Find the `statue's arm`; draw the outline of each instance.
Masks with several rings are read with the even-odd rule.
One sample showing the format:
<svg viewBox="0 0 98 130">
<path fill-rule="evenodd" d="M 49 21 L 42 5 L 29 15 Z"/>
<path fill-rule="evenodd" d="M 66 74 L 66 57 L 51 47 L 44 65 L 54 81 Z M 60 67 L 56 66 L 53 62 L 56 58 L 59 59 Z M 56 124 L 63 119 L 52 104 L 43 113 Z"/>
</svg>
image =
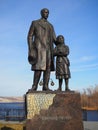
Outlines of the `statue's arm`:
<svg viewBox="0 0 98 130">
<path fill-rule="evenodd" d="M 65 56 L 69 55 L 69 47 L 68 46 L 64 46 L 66 47 L 61 49 L 63 50 L 59 51 L 59 55 L 61 56 Z"/>
<path fill-rule="evenodd" d="M 53 41 L 51 42 L 56 43 L 56 36 L 53 25 L 51 25 L 52 38 Z"/>
<path fill-rule="evenodd" d="M 57 47 L 55 47 L 53 51 L 53 56 L 58 56 Z"/>
<path fill-rule="evenodd" d="M 30 53 L 32 46 L 33 40 L 34 28 L 34 23 L 32 22 L 29 30 L 27 38 L 28 44 L 29 53 Z"/>
<path fill-rule="evenodd" d="M 56 43 L 56 35 L 53 27 L 53 42 Z"/>
<path fill-rule="evenodd" d="M 66 56 L 69 55 L 69 47 L 67 46 L 65 46 L 65 50 L 67 51 L 64 51 L 64 55 Z"/>
</svg>

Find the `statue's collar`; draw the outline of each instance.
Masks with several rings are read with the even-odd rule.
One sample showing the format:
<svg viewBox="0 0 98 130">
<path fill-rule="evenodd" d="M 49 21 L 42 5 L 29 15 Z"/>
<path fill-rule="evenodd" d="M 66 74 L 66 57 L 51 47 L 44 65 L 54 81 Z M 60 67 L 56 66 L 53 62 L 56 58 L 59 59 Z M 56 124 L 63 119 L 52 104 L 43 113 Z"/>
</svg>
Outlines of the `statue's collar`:
<svg viewBox="0 0 98 130">
<path fill-rule="evenodd" d="M 46 29 L 46 24 L 44 23 L 48 22 L 48 21 L 44 19 L 40 19 L 39 22 L 38 22 L 40 26 L 44 29 Z"/>
<path fill-rule="evenodd" d="M 48 22 L 47 19 L 45 19 L 41 18 L 41 21 L 46 22 Z"/>
</svg>

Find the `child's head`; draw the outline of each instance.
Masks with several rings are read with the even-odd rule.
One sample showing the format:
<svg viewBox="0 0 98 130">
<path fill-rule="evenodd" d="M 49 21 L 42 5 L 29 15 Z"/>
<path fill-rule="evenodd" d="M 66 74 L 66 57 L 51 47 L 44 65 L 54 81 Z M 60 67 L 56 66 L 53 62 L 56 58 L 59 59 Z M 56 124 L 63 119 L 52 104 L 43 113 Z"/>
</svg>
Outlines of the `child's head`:
<svg viewBox="0 0 98 130">
<path fill-rule="evenodd" d="M 64 36 L 62 35 L 58 35 L 56 39 L 57 43 L 57 44 L 61 44 L 64 43 Z"/>
</svg>

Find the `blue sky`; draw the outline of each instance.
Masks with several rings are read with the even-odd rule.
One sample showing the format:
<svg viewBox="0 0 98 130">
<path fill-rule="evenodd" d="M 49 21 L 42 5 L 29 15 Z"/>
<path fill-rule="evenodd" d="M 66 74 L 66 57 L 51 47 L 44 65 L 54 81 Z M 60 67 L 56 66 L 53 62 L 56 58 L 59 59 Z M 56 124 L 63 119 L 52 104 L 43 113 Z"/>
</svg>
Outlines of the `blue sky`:
<svg viewBox="0 0 98 130">
<path fill-rule="evenodd" d="M 65 43 L 70 47 L 70 53 L 69 57 L 71 64 L 70 68 L 71 72 L 71 78 L 69 84 L 70 89 L 75 90 L 82 91 L 85 87 L 85 89 L 91 86 L 95 86 L 98 82 L 98 0 L 46 0 L 48 1 L 42 0 L 0 0 L 0 96 L 23 96 L 27 90 L 31 88 L 32 83 L 33 79 L 33 72 L 31 71 L 31 67 L 27 59 L 28 53 L 27 38 L 27 34 L 32 20 L 40 19 L 40 10 L 45 7 L 50 10 L 49 18 L 48 19 L 53 25 L 55 29 L 56 35 L 62 34 L 65 38 Z M 58 85 L 58 81 L 55 78 L 55 73 L 51 73 L 51 77 L 55 83 L 55 86 L 52 87 L 50 86 L 51 89 L 57 89 Z M 39 91 L 41 88 L 39 85 Z M 63 88 L 64 90 L 64 83 Z"/>
</svg>

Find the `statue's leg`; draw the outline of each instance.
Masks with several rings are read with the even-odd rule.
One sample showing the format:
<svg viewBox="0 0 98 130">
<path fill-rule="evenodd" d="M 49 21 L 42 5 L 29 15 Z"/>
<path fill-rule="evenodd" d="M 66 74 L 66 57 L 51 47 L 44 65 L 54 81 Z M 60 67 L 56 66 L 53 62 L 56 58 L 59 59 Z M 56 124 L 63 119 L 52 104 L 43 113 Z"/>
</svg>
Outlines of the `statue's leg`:
<svg viewBox="0 0 98 130">
<path fill-rule="evenodd" d="M 47 45 L 46 54 L 46 69 L 47 70 L 43 71 L 43 90 L 47 91 L 50 90 L 48 86 L 50 77 L 50 73 L 51 63 L 51 51 L 49 47 Z"/>
<path fill-rule="evenodd" d="M 58 82 L 59 86 L 58 89 L 55 91 L 62 91 L 62 85 L 63 79 L 58 79 L 59 83 Z"/>
<path fill-rule="evenodd" d="M 62 85 L 63 79 L 59 79 L 59 86 L 58 90 L 62 91 Z"/>
<path fill-rule="evenodd" d="M 68 88 L 69 79 L 67 77 L 65 80 L 65 89 L 66 91 L 70 91 L 69 86 Z"/>
<path fill-rule="evenodd" d="M 44 71 L 43 72 L 43 90 L 46 90 L 44 91 L 49 90 L 50 90 L 48 87 L 50 76 L 50 68 Z"/>
<path fill-rule="evenodd" d="M 34 73 L 34 77 L 33 81 L 32 90 L 37 90 L 38 84 L 40 79 L 41 73 L 40 69 L 39 71 L 35 71 Z"/>
</svg>

